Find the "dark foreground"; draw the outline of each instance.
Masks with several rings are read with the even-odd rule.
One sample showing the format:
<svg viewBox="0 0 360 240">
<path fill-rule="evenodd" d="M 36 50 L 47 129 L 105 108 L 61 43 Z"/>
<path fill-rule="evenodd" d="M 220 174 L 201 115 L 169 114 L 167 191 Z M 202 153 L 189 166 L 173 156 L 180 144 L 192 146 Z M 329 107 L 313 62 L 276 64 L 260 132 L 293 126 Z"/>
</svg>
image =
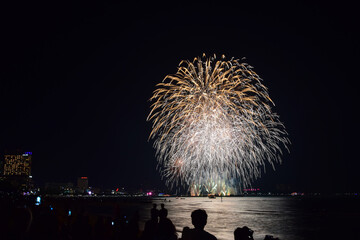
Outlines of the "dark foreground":
<svg viewBox="0 0 360 240">
<path fill-rule="evenodd" d="M 208 223 L 205 229 L 220 239 L 234 239 L 233 232 L 236 227 L 241 227 L 245 225 L 254 230 L 254 239 L 263 239 L 267 233 L 283 239 L 360 239 L 358 227 L 360 220 L 360 198 L 353 198 L 264 198 L 224 198 L 224 202 L 220 202 L 220 199 L 212 200 L 204 198 L 169 199 L 131 198 L 41 198 L 41 205 L 35 206 L 35 198 L 18 198 L 2 197 L 1 202 L 1 223 L 0 227 L 1 239 L 149 239 L 144 232 L 145 222 L 149 220 L 152 203 L 158 203 L 158 209 L 163 202 L 169 212 L 168 218 L 175 225 L 173 229 L 167 230 L 168 237 L 162 236 L 155 239 L 172 239 L 181 238 L 181 231 L 184 226 L 192 227 L 190 215 L 192 211 L 198 208 L 204 208 L 208 213 Z M 260 208 L 268 203 L 269 209 Z M 254 202 L 261 207 L 254 209 Z"/>
</svg>

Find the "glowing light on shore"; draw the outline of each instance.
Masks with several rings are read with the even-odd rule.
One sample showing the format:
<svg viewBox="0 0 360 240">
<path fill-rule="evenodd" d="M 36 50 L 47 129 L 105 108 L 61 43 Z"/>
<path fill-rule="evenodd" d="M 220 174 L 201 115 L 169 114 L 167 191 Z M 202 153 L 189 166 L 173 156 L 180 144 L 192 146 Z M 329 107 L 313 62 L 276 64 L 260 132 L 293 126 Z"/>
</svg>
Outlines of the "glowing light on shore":
<svg viewBox="0 0 360 240">
<path fill-rule="evenodd" d="M 207 58 L 204 54 L 202 58 L 196 58 L 192 61 L 181 61 L 176 74 L 166 76 L 164 80 L 158 84 L 150 100 L 153 101 L 148 120 L 153 122 L 153 128 L 150 137 L 155 139 L 154 144 L 158 160 L 158 168 L 169 185 L 206 186 L 210 183 L 221 183 L 237 178 L 243 186 L 249 186 L 253 180 L 260 176 L 262 168 L 268 163 L 274 168 L 275 164 L 281 162 L 282 147 L 286 148 L 289 143 L 284 125 L 280 121 L 278 115 L 271 110 L 273 103 L 269 96 L 267 89 L 262 83 L 261 78 L 253 71 L 251 66 L 240 60 L 235 59 L 225 60 L 224 56 L 219 60 L 214 57 Z"/>
</svg>

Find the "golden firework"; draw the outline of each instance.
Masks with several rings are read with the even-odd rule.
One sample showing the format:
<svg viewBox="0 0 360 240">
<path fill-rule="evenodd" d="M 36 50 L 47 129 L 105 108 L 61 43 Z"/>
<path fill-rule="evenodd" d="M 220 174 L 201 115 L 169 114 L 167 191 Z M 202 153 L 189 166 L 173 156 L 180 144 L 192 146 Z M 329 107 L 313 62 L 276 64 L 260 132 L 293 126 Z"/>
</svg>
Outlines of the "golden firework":
<svg viewBox="0 0 360 240">
<path fill-rule="evenodd" d="M 250 184 L 251 180 L 260 175 L 259 167 L 264 165 L 265 161 L 273 164 L 282 161 L 277 153 L 281 151 L 280 144 L 285 146 L 289 143 L 284 126 L 279 120 L 279 116 L 271 111 L 271 107 L 274 105 L 268 94 L 267 88 L 263 85 L 260 77 L 254 72 L 249 64 L 237 59 L 226 60 L 224 55 L 220 60 L 216 60 L 216 55 L 208 59 L 204 54 L 202 58 L 196 58 L 192 61 L 181 61 L 176 74 L 166 76 L 162 82 L 158 84 L 150 100 L 153 101 L 148 119 L 153 121 L 153 128 L 150 134 L 150 138 L 156 138 L 154 145 L 156 149 L 161 173 L 171 184 L 181 182 L 188 184 L 205 184 L 210 179 L 228 179 L 239 178 L 244 186 Z"/>
</svg>

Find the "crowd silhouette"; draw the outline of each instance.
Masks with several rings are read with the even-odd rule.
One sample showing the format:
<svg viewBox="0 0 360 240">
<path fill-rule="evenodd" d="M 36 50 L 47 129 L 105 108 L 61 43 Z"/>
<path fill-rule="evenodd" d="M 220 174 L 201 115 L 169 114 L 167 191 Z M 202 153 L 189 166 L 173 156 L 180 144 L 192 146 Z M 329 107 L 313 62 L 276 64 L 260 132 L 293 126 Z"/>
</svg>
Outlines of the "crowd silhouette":
<svg viewBox="0 0 360 240">
<path fill-rule="evenodd" d="M 85 213 L 80 201 L 77 206 L 71 205 L 73 211 L 69 210 L 69 205 L 64 204 L 55 206 L 43 204 L 42 206 L 30 207 L 21 204 L 16 206 L 10 206 L 6 207 L 1 210 L 2 220 L 0 231 L 2 234 L 1 239 L 22 239 L 26 240 L 35 239 L 48 239 L 61 240 L 84 239 L 90 240 L 94 239 L 115 240 L 121 239 L 132 240 L 174 240 L 178 239 L 187 240 L 216 240 L 217 238 L 212 234 L 204 230 L 207 223 L 207 214 L 205 210 L 201 209 L 194 210 L 191 214 L 191 220 L 194 228 L 184 227 L 182 232 L 177 232 L 174 224 L 168 217 L 168 211 L 163 203 L 158 211 L 157 205 L 153 204 L 150 213 L 150 219 L 145 222 L 143 232 L 139 227 L 139 214 L 136 210 L 130 217 L 121 213 L 120 208 L 115 211 L 114 217 L 98 216 L 90 216 Z M 234 230 L 234 240 L 243 240 L 253 239 L 253 231 L 245 226 Z M 279 240 L 271 236 L 267 235 L 264 240 Z"/>
</svg>

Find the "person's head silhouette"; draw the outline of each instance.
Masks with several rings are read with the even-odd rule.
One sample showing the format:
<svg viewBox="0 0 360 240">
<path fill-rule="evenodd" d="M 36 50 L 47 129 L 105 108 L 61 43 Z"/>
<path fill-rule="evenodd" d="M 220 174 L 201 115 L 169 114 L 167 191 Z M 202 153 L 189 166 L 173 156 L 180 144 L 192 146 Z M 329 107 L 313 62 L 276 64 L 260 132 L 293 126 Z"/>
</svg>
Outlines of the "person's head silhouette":
<svg viewBox="0 0 360 240">
<path fill-rule="evenodd" d="M 202 209 L 198 209 L 198 210 L 193 211 L 191 215 L 192 221 L 193 226 L 194 224 L 195 229 L 204 229 L 204 228 L 207 223 L 207 215 L 206 211 Z"/>
<path fill-rule="evenodd" d="M 242 227 L 244 228 L 239 228 L 235 229 L 234 234 L 234 239 L 237 240 L 246 240 L 251 239 L 253 240 L 253 231 L 246 226 Z"/>
</svg>

